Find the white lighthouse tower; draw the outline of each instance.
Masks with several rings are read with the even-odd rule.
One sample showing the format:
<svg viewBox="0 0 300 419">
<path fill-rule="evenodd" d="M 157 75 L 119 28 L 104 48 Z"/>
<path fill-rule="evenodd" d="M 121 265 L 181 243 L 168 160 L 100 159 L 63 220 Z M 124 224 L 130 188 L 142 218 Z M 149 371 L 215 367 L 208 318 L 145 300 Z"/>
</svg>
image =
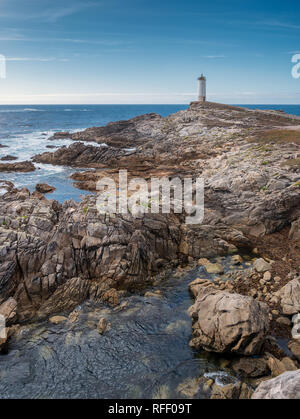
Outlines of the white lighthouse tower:
<svg viewBox="0 0 300 419">
<path fill-rule="evenodd" d="M 201 102 L 205 102 L 206 100 L 206 76 L 205 78 L 203 74 L 200 75 L 202 76 L 198 78 L 199 85 L 198 90 L 198 101 Z"/>
</svg>

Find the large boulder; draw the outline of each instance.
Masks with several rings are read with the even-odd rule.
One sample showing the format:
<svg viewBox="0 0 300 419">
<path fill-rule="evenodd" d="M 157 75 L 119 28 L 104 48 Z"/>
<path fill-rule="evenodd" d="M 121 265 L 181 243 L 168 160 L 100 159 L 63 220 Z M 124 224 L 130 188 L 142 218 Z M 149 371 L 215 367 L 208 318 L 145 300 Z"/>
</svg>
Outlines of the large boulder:
<svg viewBox="0 0 300 419">
<path fill-rule="evenodd" d="M 195 303 L 190 309 L 190 314 L 195 322 L 193 328 L 193 338 L 190 345 L 196 349 L 204 348 L 206 350 L 221 353 L 235 353 L 245 355 L 250 355 L 259 354 L 263 343 L 269 328 L 269 324 L 268 307 L 263 303 L 257 301 L 250 297 L 243 296 L 238 294 L 231 294 L 227 292 L 215 290 L 211 287 L 207 287 L 201 292 L 200 292 Z"/>
<path fill-rule="evenodd" d="M 264 382 L 260 384 L 252 396 L 252 399 L 300 399 L 300 370 L 294 371 L 286 372 L 275 378 Z"/>
<path fill-rule="evenodd" d="M 262 258 L 258 258 L 254 263 L 254 265 L 253 265 L 257 272 L 262 273 L 263 273 L 270 270 L 271 268 L 271 264 L 267 262 Z"/>
<path fill-rule="evenodd" d="M 296 278 L 286 284 L 279 292 L 279 297 L 281 298 L 281 302 L 282 310 L 284 314 L 289 315 L 297 314 L 300 310 L 300 280 Z"/>
<path fill-rule="evenodd" d="M 295 241 L 296 241 L 300 240 L 300 219 L 299 217 L 296 221 L 292 222 L 291 227 L 289 234 L 289 239 Z"/>
</svg>

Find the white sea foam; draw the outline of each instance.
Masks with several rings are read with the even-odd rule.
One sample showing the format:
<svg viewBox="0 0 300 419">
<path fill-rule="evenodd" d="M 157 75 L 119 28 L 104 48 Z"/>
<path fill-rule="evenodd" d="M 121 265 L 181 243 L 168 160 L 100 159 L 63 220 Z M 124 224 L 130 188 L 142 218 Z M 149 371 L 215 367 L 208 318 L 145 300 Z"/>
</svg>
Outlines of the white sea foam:
<svg viewBox="0 0 300 419">
<path fill-rule="evenodd" d="M 1 108 L 0 113 L 13 113 L 30 112 L 45 112 L 45 110 L 39 109 L 29 108 L 26 108 L 22 109 L 2 109 Z"/>
<path fill-rule="evenodd" d="M 234 377 L 225 372 L 221 371 L 215 371 L 217 372 L 205 373 L 204 376 L 205 378 L 212 379 L 215 381 L 216 385 L 223 387 L 230 383 L 235 384 L 239 381 Z"/>
<path fill-rule="evenodd" d="M 22 111 L 27 112 L 44 112 L 44 110 L 32 108 L 26 108 Z"/>
<path fill-rule="evenodd" d="M 5 172 L 1 173 L 1 179 L 10 181 L 14 183 L 15 187 L 19 188 L 26 187 L 32 192 L 34 190 L 37 183 L 48 183 L 56 187 L 56 191 L 51 196 L 51 198 L 60 200 L 62 203 L 66 197 L 76 199 L 80 199 L 80 195 L 88 193 L 78 190 L 72 186 L 72 181 L 69 176 L 75 171 L 72 168 L 64 166 L 38 163 L 34 163 L 36 170 L 33 172 L 24 173 L 16 172 Z M 75 143 L 72 139 L 60 139 L 48 141 L 48 139 L 53 136 L 55 132 L 62 131 L 61 126 L 56 129 L 49 131 L 45 131 L 28 132 L 21 134 L 12 134 L 8 137 L 1 140 L 1 143 L 7 147 L 0 150 L 0 157 L 10 154 L 18 158 L 15 162 L 20 161 L 31 160 L 37 154 L 41 154 L 45 152 L 55 152 L 59 147 L 68 146 Z M 99 144 L 91 142 L 83 141 L 84 144 L 96 147 L 107 147 L 107 144 Z M 0 196 L 8 191 L 0 185 Z M 75 132 L 84 130 L 85 128 L 73 130 Z M 48 145 L 55 146 L 54 148 L 47 148 Z"/>
<path fill-rule="evenodd" d="M 51 150 L 47 148 L 47 145 L 52 144 L 46 140 L 54 134 L 54 131 L 44 131 L 42 132 L 34 132 L 28 133 L 12 136 L 4 141 L 2 141 L 2 144 L 8 146 L 7 148 L 0 149 L 0 156 L 3 156 L 9 154 L 16 156 L 18 158 L 17 162 L 18 161 L 30 160 L 34 155 L 42 153 Z M 59 147 L 65 145 L 69 145 L 74 142 L 70 139 L 62 139 L 60 140 L 56 140 L 54 145 L 56 145 Z"/>
</svg>

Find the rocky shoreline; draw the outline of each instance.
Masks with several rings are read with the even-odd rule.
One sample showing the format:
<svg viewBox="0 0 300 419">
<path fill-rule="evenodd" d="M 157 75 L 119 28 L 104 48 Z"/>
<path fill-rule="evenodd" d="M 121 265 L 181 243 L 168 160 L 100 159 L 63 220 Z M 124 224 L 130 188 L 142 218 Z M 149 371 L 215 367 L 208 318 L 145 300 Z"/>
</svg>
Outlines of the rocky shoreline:
<svg viewBox="0 0 300 419">
<path fill-rule="evenodd" d="M 183 214 L 101 215 L 96 210 L 96 196 L 87 196 L 79 203 L 68 201 L 62 204 L 45 198 L 43 194 L 54 189 L 47 185 L 39 185 L 32 194 L 26 189 L 19 190 L 9 183 L 5 187 L 7 192 L 0 197 L 0 312 L 7 320 L 8 336 L 21 324 L 42 319 L 64 312 L 70 312 L 86 300 L 101 301 L 116 307 L 125 293 L 142 291 L 154 284 L 163 272 L 188 266 L 200 266 L 213 276 L 212 280 L 199 277 L 189 286 L 196 303 L 189 309 L 193 322 L 192 348 L 196 351 L 206 351 L 231 357 L 227 364 L 240 376 L 251 380 L 219 387 L 211 378 L 198 381 L 213 398 L 299 398 L 300 366 L 300 339 L 291 337 L 298 334 L 300 303 L 300 147 L 299 119 L 279 112 L 250 111 L 242 108 L 210 103 L 193 103 L 188 110 L 164 118 L 151 114 L 74 134 L 58 133 L 51 139 L 70 138 L 76 142 L 70 146 L 35 156 L 33 162 L 93 169 L 72 174 L 76 188 L 96 191 L 96 182 L 104 176 L 116 176 L 118 169 L 127 169 L 130 177 L 140 176 L 147 180 L 154 176 L 205 178 L 205 216 L 202 225 L 185 225 Z M 209 259 L 232 254 L 232 265 L 242 263 L 244 253 L 252 253 L 253 267 L 227 276 L 217 263 L 211 263 Z M 0 164 L 1 171 L 35 168 L 32 162 Z M 288 340 L 289 356 L 276 345 L 276 337 Z M 0 341 L 5 352 L 10 341 Z M 92 141 L 103 146 L 93 146 Z M 88 140 L 91 145 L 81 143 Z"/>
</svg>

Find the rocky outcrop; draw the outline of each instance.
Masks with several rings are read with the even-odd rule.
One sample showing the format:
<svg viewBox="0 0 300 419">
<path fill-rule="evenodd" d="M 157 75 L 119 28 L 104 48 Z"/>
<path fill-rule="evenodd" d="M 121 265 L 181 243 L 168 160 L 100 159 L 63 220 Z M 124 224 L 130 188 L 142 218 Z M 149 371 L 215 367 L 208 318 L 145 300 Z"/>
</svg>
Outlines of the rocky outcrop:
<svg viewBox="0 0 300 419">
<path fill-rule="evenodd" d="M 36 187 L 36 191 L 41 193 L 44 194 L 53 192 L 57 189 L 56 188 L 45 183 L 41 184 L 37 184 Z"/>
<path fill-rule="evenodd" d="M 109 124 L 105 127 L 94 127 L 79 133 L 56 133 L 53 138 L 70 138 L 77 142 L 70 146 L 35 156 L 35 162 L 90 168 L 95 170 L 72 175 L 78 187 L 95 191 L 97 180 L 106 175 L 114 178 L 119 168 L 128 169 L 128 178 L 139 176 L 149 181 L 153 177 L 201 177 L 205 179 L 205 211 L 203 223 L 199 225 L 186 225 L 183 214 L 133 216 L 129 214 L 123 215 L 100 216 L 97 211 L 94 198 L 87 198 L 79 204 L 67 202 L 63 205 L 47 200 L 37 190 L 31 195 L 26 189 L 5 194 L 1 200 L 0 222 L 1 256 L 1 282 L 0 297 L 2 301 L 13 296 L 18 302 L 19 319 L 38 317 L 53 310 L 65 309 L 86 298 L 104 299 L 115 305 L 119 300 L 118 292 L 123 289 L 135 290 L 145 286 L 159 270 L 201 257 L 212 257 L 230 252 L 237 247 L 249 248 L 252 240 L 281 229 L 299 218 L 300 191 L 297 185 L 299 178 L 298 168 L 284 164 L 297 156 L 297 144 L 292 141 L 268 141 L 261 143 L 266 129 L 300 123 L 278 113 L 266 113 L 222 105 L 207 103 L 193 105 L 188 109 L 165 118 L 155 114 L 144 115 L 133 119 Z M 208 265 L 208 270 L 222 274 L 222 268 Z M 92 145 L 84 144 L 79 140 L 99 143 Z"/>
<path fill-rule="evenodd" d="M 296 278 L 286 284 L 278 293 L 281 300 L 281 304 L 283 313 L 289 315 L 297 314 L 300 310 L 300 279 Z"/>
<path fill-rule="evenodd" d="M 69 133 L 68 132 L 56 133 L 49 139 L 53 140 L 63 138 L 70 138 L 76 141 L 92 141 L 100 144 L 104 143 L 112 147 L 121 148 L 126 148 L 137 147 L 138 145 L 146 143 L 149 139 L 163 137 L 164 118 L 159 115 L 154 113 L 150 113 L 136 117 L 126 121 L 122 121 L 112 122 L 103 127 L 95 127 L 89 128 L 83 132 Z"/>
<path fill-rule="evenodd" d="M 14 156 L 10 155 L 7 155 L 3 157 L 0 159 L 2 161 L 10 161 L 17 160 L 18 158 Z"/>
<path fill-rule="evenodd" d="M 7 163 L 0 163 L 0 172 L 30 172 L 35 171 L 35 167 L 33 163 L 29 161 L 23 161 L 25 162 Z"/>
<path fill-rule="evenodd" d="M 252 396 L 252 399 L 300 399 L 300 370 L 295 371 L 286 372 L 273 379 L 264 382 L 260 384 Z"/>
<path fill-rule="evenodd" d="M 125 150 L 109 147 L 99 147 L 86 145 L 80 142 L 79 142 L 67 147 L 62 147 L 54 152 L 47 152 L 35 156 L 33 160 L 34 162 L 59 165 L 65 165 L 75 167 L 103 167 L 104 164 L 113 159 L 117 159 L 128 154 Z"/>
<path fill-rule="evenodd" d="M 157 270 L 159 260 L 160 266 L 174 263 L 179 258 L 180 228 L 179 221 L 174 216 L 146 215 L 141 219 L 130 215 L 119 217 L 100 216 L 95 207 L 95 199 L 89 198 L 80 204 L 69 202 L 61 206 L 55 201 L 41 201 L 27 195 L 24 190 L 21 201 L 19 193 L 6 194 L 1 203 L 0 232 L 0 304 L 12 295 L 18 302 L 18 319 L 21 320 L 70 309 L 87 298 L 115 300 L 116 296 L 105 294 L 108 290 L 137 289 L 145 286 Z"/>
<path fill-rule="evenodd" d="M 204 348 L 206 350 L 221 353 L 235 353 L 243 355 L 250 355 L 259 354 L 265 338 L 268 332 L 269 324 L 268 309 L 266 305 L 253 299 L 253 298 L 218 290 L 212 285 L 201 286 L 195 303 L 190 309 L 190 314 L 194 322 L 193 329 L 193 338 L 191 342 L 191 346 L 196 349 Z"/>
<path fill-rule="evenodd" d="M 69 201 L 61 205 L 52 200 L 40 199 L 35 192 L 31 195 L 27 189 L 15 190 L 0 197 L 1 206 L 0 229 L 0 303 L 10 297 L 15 298 L 18 303 L 18 320 L 37 318 L 54 313 L 70 310 L 87 298 L 105 301 L 111 304 L 118 304 L 118 292 L 125 289 L 133 291 L 144 288 L 161 269 L 174 266 L 187 261 L 189 257 L 214 256 L 227 253 L 230 248 L 229 240 L 232 235 L 229 230 L 211 226 L 185 226 L 183 215 L 165 214 L 145 214 L 141 216 L 125 215 L 100 215 L 96 207 L 96 197 L 88 196 L 80 203 Z"/>
</svg>

